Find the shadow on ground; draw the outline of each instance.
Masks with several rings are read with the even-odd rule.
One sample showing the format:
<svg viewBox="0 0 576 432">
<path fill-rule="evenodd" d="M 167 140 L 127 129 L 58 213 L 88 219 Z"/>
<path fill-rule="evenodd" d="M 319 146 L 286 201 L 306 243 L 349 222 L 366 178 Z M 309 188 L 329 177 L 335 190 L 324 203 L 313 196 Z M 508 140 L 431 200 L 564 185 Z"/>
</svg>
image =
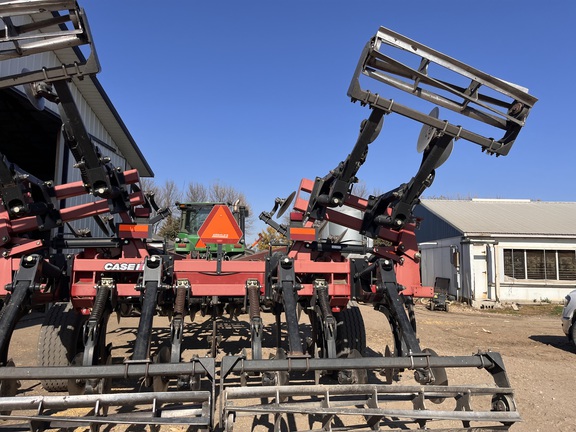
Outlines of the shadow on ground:
<svg viewBox="0 0 576 432">
<path fill-rule="evenodd" d="M 528 338 L 534 341 L 551 346 L 552 347 L 568 352 L 575 353 L 576 355 L 576 348 L 573 344 L 569 342 L 566 336 L 556 335 L 533 335 Z"/>
</svg>

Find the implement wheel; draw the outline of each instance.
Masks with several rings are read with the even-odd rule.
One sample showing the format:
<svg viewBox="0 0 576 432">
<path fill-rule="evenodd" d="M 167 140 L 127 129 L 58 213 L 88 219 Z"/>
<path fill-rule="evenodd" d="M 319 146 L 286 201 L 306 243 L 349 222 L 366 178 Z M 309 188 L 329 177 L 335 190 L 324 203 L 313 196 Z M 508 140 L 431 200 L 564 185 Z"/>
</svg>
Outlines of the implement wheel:
<svg viewBox="0 0 576 432">
<path fill-rule="evenodd" d="M 355 350 L 363 356 L 366 349 L 366 335 L 364 323 L 359 307 L 353 302 L 349 302 L 347 307 L 340 312 L 334 313 L 337 323 L 336 350 L 339 357 L 344 355 L 346 356 Z"/>
<path fill-rule="evenodd" d="M 67 366 L 70 364 L 77 352 L 81 351 L 83 346 L 82 339 L 82 327 L 85 320 L 84 316 L 74 310 L 69 303 L 55 303 L 48 311 L 41 328 L 39 336 L 37 358 L 38 366 Z M 68 378 L 62 379 L 42 380 L 41 385 L 47 391 L 52 392 L 67 391 Z"/>
<path fill-rule="evenodd" d="M 334 314 L 337 322 L 336 341 L 336 352 L 338 357 L 345 358 L 360 358 L 364 355 L 366 348 L 366 334 L 363 319 L 359 308 L 355 302 L 349 302 L 346 309 Z M 349 370 L 339 370 L 335 377 L 340 384 L 360 384 L 367 383 L 367 371 L 364 369 L 353 369 Z"/>
</svg>

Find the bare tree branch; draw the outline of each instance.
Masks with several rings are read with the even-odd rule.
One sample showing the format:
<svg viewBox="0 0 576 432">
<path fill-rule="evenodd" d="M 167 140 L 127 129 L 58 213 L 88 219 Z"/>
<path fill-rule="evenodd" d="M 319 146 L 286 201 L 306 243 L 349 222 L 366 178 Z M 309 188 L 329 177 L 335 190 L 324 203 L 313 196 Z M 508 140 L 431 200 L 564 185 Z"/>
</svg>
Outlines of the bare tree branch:
<svg viewBox="0 0 576 432">
<path fill-rule="evenodd" d="M 205 185 L 196 182 L 192 182 L 188 184 L 186 196 L 186 202 L 209 202 L 209 194 L 207 189 Z"/>
</svg>

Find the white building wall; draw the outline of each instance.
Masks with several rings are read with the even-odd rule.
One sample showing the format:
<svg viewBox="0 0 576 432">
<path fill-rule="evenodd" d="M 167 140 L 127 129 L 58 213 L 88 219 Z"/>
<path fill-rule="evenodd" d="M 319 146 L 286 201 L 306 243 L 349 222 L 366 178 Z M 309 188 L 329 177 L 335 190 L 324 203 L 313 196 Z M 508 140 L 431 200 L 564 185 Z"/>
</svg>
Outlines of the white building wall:
<svg viewBox="0 0 576 432">
<path fill-rule="evenodd" d="M 576 239 L 524 238 L 496 238 L 488 237 L 469 239 L 457 237 L 419 244 L 422 255 L 421 269 L 423 286 L 433 286 L 436 277 L 450 278 L 450 293 L 479 306 L 483 302 L 515 302 L 528 303 L 544 301 L 561 302 L 568 293 L 576 288 L 576 281 L 550 280 L 516 279 L 505 275 L 504 262 L 504 249 L 549 250 L 576 250 Z M 458 249 L 459 262 L 455 262 L 454 250 Z"/>
<path fill-rule="evenodd" d="M 576 250 L 576 239 L 553 239 L 545 238 L 541 239 L 513 238 L 499 240 L 496 246 L 499 269 L 498 275 L 499 279 L 498 283 L 499 287 L 500 301 L 540 302 L 541 301 L 562 302 L 564 298 L 568 293 L 576 288 L 576 281 L 570 280 L 547 280 L 525 279 L 515 279 L 504 275 L 504 249 L 549 250 L 565 250 L 572 251 Z"/>
</svg>

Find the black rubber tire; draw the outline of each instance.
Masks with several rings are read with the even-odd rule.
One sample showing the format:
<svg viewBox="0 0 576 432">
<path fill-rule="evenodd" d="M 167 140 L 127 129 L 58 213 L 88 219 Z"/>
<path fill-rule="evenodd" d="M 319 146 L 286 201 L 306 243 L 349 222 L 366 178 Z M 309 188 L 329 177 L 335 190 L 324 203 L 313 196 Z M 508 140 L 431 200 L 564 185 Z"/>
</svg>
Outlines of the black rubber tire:
<svg viewBox="0 0 576 432">
<path fill-rule="evenodd" d="M 47 312 L 40 331 L 38 344 L 37 359 L 39 366 L 67 366 L 70 364 L 77 352 L 82 351 L 82 340 L 81 335 L 82 327 L 86 319 L 83 315 L 74 311 L 69 303 L 55 303 Z M 41 380 L 41 384 L 44 390 L 51 392 L 67 391 L 68 382 L 68 378 L 63 379 Z"/>
<path fill-rule="evenodd" d="M 356 350 L 363 356 L 366 350 L 366 335 L 364 323 L 359 307 L 349 303 L 347 307 L 340 312 L 334 314 L 337 321 L 336 352 L 338 356 L 347 356 L 352 350 Z"/>
<path fill-rule="evenodd" d="M 571 342 L 575 347 L 576 345 L 576 322 L 574 323 L 572 323 L 570 330 L 569 338 Z"/>
</svg>

